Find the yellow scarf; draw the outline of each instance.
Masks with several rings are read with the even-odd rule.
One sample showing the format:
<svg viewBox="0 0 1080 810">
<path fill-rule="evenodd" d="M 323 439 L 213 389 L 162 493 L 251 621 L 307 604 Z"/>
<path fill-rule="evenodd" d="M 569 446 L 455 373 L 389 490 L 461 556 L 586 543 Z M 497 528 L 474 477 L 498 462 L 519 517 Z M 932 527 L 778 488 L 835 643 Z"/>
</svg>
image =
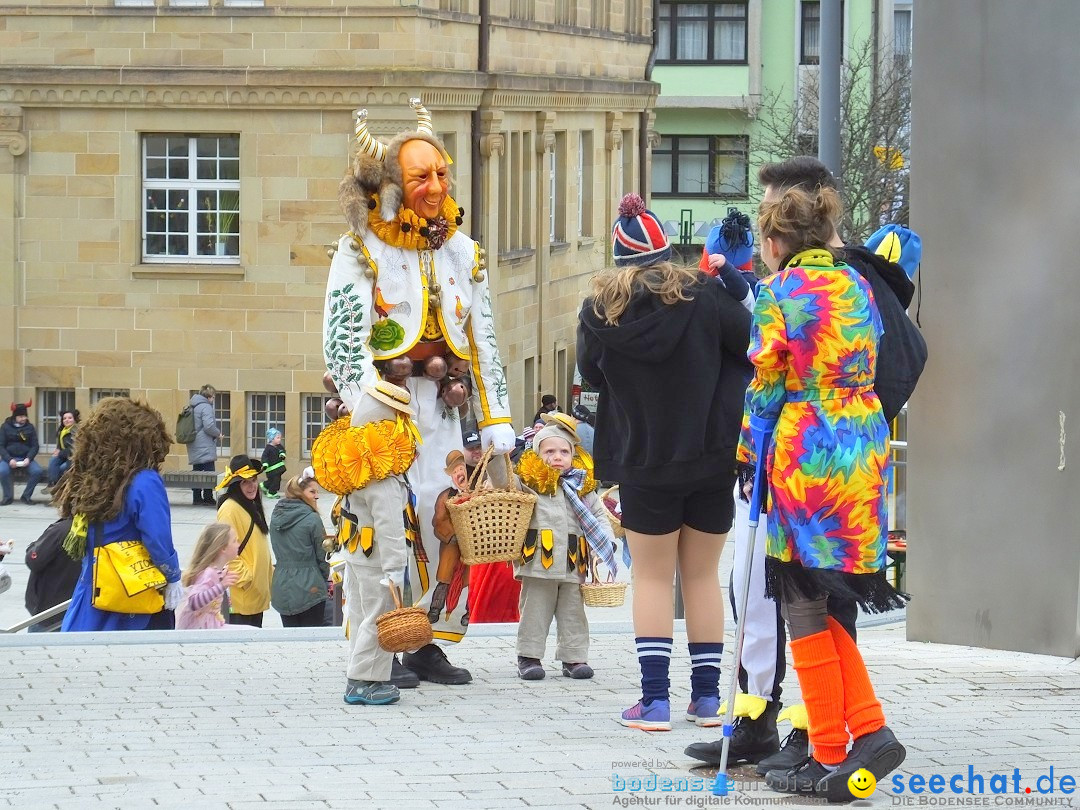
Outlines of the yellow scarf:
<svg viewBox="0 0 1080 810">
<path fill-rule="evenodd" d="M 560 472 L 546 464 L 534 450 L 526 450 L 519 460 L 517 471 L 523 483 L 531 489 L 543 495 L 553 495 L 559 490 Z M 596 489 L 597 485 L 590 466 L 586 464 L 581 455 L 575 455 L 572 463 L 573 467 L 585 470 L 586 476 L 580 492 L 581 497 Z"/>
<path fill-rule="evenodd" d="M 419 434 L 411 419 L 401 413 L 396 420 L 384 420 L 368 423 L 360 427 L 352 427 L 348 416 L 340 418 L 323 429 L 312 445 L 312 465 L 318 482 L 328 491 L 337 495 L 344 495 L 364 487 L 373 480 L 379 480 L 406 472 L 414 461 Z"/>
<path fill-rule="evenodd" d="M 378 194 L 373 194 L 374 207 L 368 211 L 368 227 L 380 240 L 389 245 L 415 251 L 426 249 L 430 247 L 427 237 L 421 234 L 421 228 L 428 228 L 428 221 L 410 209 L 399 207 L 396 218 L 388 223 L 380 215 Z M 440 216 L 446 220 L 448 228 L 444 243 L 452 237 L 458 228 L 461 208 L 448 194 L 440 208 Z"/>
</svg>

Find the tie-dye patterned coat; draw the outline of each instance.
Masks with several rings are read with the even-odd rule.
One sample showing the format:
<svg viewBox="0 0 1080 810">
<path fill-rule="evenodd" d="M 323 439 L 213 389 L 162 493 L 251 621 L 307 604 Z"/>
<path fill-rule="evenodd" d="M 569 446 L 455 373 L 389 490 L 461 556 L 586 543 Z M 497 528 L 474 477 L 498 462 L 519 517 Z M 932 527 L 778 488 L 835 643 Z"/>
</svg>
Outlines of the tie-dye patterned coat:
<svg viewBox="0 0 1080 810">
<path fill-rule="evenodd" d="M 897 605 L 896 595 L 883 576 L 887 527 L 886 476 L 889 430 L 873 387 L 881 320 L 869 285 L 852 267 L 836 263 L 826 250 L 804 250 L 782 270 L 762 283 L 757 299 L 748 354 L 756 373 L 748 389 L 738 459 L 748 463 L 756 458 L 748 427 L 749 414 L 777 419 L 768 460 L 770 501 L 768 511 L 767 580 L 772 594 L 792 583 L 808 597 L 834 592 L 857 600 L 869 610 L 884 610 Z"/>
</svg>

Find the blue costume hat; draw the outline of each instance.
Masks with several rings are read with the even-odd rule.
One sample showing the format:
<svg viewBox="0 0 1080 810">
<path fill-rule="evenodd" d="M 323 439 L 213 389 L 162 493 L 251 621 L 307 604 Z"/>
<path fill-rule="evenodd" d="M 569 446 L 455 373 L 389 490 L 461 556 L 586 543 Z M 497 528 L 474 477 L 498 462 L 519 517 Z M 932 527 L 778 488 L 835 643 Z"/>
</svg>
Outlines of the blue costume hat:
<svg viewBox="0 0 1080 810">
<path fill-rule="evenodd" d="M 721 224 L 712 228 L 706 240 L 705 249 L 707 254 L 723 254 L 728 263 L 740 270 L 752 270 L 752 264 L 754 239 L 749 217 L 734 207 L 729 207 L 727 216 L 722 220 Z"/>
<path fill-rule="evenodd" d="M 875 253 L 900 266 L 905 272 L 909 279 L 913 279 L 921 260 L 921 239 L 915 232 L 902 225 L 889 224 L 879 229 L 866 240 L 865 246 Z"/>
</svg>

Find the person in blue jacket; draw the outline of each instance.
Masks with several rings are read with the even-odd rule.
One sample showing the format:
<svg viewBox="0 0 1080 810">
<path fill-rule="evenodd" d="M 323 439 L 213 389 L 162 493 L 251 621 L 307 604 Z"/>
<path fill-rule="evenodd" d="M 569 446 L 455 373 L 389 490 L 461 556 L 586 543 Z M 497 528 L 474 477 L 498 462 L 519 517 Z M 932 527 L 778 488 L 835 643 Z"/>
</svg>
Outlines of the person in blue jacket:
<svg viewBox="0 0 1080 810">
<path fill-rule="evenodd" d="M 61 631 L 139 630 L 172 627 L 172 612 L 182 600 L 181 570 L 172 537 L 170 507 L 159 468 L 170 449 L 171 438 L 159 413 L 144 403 L 121 397 L 103 399 L 81 427 L 71 467 L 54 492 L 54 501 L 63 516 L 73 518 L 73 527 L 63 544 L 70 557 L 83 561 L 81 572 Z M 93 548 L 123 540 L 139 540 L 145 545 L 152 560 L 165 576 L 164 610 L 155 615 L 114 613 L 96 609 L 91 603 L 93 584 Z"/>
</svg>

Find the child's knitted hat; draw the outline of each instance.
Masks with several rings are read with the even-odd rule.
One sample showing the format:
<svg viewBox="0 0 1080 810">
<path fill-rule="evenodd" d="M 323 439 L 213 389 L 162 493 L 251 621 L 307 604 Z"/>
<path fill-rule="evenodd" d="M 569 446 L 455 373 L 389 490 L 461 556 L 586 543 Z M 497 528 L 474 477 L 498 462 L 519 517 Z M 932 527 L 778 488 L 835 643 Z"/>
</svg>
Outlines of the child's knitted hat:
<svg viewBox="0 0 1080 810">
<path fill-rule="evenodd" d="M 648 266 L 670 259 L 672 250 L 662 226 L 656 215 L 646 209 L 644 202 L 638 194 L 631 193 L 624 196 L 619 206 L 619 216 L 613 225 L 613 242 L 612 251 L 616 266 L 627 266 L 631 265 Z"/>
<path fill-rule="evenodd" d="M 753 246 L 754 240 L 749 217 L 734 207 L 729 207 L 727 216 L 723 219 L 720 225 L 711 229 L 706 241 L 705 249 L 708 254 L 722 254 L 737 270 L 752 270 Z"/>
<path fill-rule="evenodd" d="M 277 437 L 281 436 L 282 434 L 281 430 L 271 427 L 267 429 L 265 436 L 266 436 L 266 442 L 269 443 L 273 441 Z"/>
<path fill-rule="evenodd" d="M 580 440 L 576 432 L 574 419 L 563 414 L 541 414 L 541 420 L 545 423 L 543 427 L 535 433 L 532 440 L 533 446 L 539 451 L 541 443 L 547 438 L 560 438 L 569 443 L 572 449 L 580 445 Z"/>
</svg>

